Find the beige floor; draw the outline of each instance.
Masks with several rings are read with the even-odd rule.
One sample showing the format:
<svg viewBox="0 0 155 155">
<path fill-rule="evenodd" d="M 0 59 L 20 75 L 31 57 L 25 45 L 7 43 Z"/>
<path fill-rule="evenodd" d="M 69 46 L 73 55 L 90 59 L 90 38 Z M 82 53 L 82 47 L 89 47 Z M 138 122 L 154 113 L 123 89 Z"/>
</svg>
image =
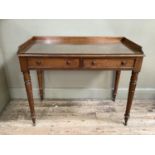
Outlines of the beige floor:
<svg viewBox="0 0 155 155">
<path fill-rule="evenodd" d="M 89 100 L 81 101 L 62 101 L 46 100 L 42 102 L 38 100 L 35 101 L 36 107 L 37 123 L 34 128 L 31 123 L 29 109 L 28 104 L 26 100 L 15 100 L 10 102 L 10 103 L 3 112 L 0 117 L 0 134 L 68 134 L 96 134 L 143 134 L 155 134 L 155 101 L 134 101 L 129 122 L 127 127 L 123 125 L 123 117 L 125 109 L 126 101 L 116 101 L 115 103 L 111 101 L 93 101 Z"/>
</svg>

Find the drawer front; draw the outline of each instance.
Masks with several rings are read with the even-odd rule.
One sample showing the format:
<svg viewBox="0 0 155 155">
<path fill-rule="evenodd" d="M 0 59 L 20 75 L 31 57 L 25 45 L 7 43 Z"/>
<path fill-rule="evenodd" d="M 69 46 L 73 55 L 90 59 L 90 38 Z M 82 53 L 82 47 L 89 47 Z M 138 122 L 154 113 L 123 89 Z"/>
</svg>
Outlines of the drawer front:
<svg viewBox="0 0 155 155">
<path fill-rule="evenodd" d="M 47 68 L 52 69 L 72 69 L 76 68 L 75 69 L 79 67 L 79 59 L 75 58 L 29 58 L 28 61 L 29 68 L 45 68 L 49 69 Z"/>
<path fill-rule="evenodd" d="M 95 58 L 97 59 L 90 58 L 86 58 L 88 59 L 84 59 L 83 63 L 83 67 L 86 69 L 113 69 L 118 68 L 125 69 L 129 69 L 133 68 L 134 64 L 134 59 L 123 59 L 117 58 L 119 59 L 110 58 L 104 59 L 106 58 Z"/>
</svg>

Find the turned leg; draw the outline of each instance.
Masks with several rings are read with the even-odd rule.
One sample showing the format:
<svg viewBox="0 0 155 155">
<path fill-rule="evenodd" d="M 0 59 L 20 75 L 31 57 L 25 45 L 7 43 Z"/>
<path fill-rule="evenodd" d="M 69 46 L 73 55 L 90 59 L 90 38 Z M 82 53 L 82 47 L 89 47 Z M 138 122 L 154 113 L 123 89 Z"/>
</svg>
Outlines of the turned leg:
<svg viewBox="0 0 155 155">
<path fill-rule="evenodd" d="M 32 89 L 32 85 L 31 82 L 30 73 L 29 72 L 25 72 L 23 73 L 25 84 L 26 90 L 29 104 L 31 115 L 32 120 L 33 124 L 34 126 L 36 121 L 35 115 L 34 104 Z"/>
<path fill-rule="evenodd" d="M 39 89 L 40 99 L 43 100 L 43 71 L 41 70 L 37 70 L 38 81 Z"/>
<path fill-rule="evenodd" d="M 133 99 L 136 86 L 136 84 L 138 76 L 138 72 L 136 72 L 132 71 L 132 75 L 130 80 L 130 84 L 129 88 L 128 97 L 126 108 L 125 114 L 124 117 L 124 121 L 125 119 L 124 125 L 127 125 L 128 120 L 130 115 L 130 111 L 132 104 Z"/>
<path fill-rule="evenodd" d="M 122 71 L 118 70 L 116 71 L 115 80 L 113 93 L 112 100 L 115 101 L 118 89 L 118 86 L 121 72 Z"/>
</svg>

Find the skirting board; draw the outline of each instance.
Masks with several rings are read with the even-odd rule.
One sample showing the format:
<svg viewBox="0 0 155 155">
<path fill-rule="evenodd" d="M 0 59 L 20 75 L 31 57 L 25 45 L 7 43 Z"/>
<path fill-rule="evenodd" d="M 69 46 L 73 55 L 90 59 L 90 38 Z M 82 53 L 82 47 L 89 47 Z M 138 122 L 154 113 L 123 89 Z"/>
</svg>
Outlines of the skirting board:
<svg viewBox="0 0 155 155">
<path fill-rule="evenodd" d="M 93 89 L 77 88 L 73 88 L 57 89 L 59 88 L 51 89 L 45 88 L 44 90 L 45 98 L 50 99 L 85 99 L 89 98 L 90 99 L 111 99 L 112 95 L 112 89 Z M 153 88 L 137 88 L 135 94 L 134 99 L 155 99 L 155 89 Z M 11 98 L 12 99 L 26 99 L 26 92 L 24 88 L 10 88 Z M 120 88 L 118 91 L 117 99 L 125 99 L 127 98 L 128 90 L 127 88 Z M 39 93 L 37 88 L 34 88 L 33 90 L 33 94 L 34 98 L 39 98 Z"/>
</svg>

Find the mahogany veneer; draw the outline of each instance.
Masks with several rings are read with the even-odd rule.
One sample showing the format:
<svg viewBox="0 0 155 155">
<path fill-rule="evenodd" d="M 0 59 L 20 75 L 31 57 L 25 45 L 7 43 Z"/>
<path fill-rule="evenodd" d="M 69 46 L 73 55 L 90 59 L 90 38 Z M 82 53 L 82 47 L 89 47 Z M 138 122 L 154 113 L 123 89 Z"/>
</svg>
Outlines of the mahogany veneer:
<svg viewBox="0 0 155 155">
<path fill-rule="evenodd" d="M 22 72 L 23 72 L 26 90 L 33 123 L 35 126 L 36 119 L 35 114 L 31 80 L 29 71 L 33 69 L 37 70 L 39 89 L 41 99 L 43 99 L 43 70 L 78 70 L 112 70 L 116 72 L 113 95 L 114 102 L 116 97 L 118 86 L 121 70 L 131 70 L 132 74 L 129 87 L 128 99 L 125 113 L 124 118 L 125 122 L 124 123 L 126 126 L 129 116 L 138 76 L 139 71 L 140 72 L 144 55 L 141 46 L 140 46 L 124 37 L 51 37 L 35 36 L 30 39 L 18 47 L 18 55 Z"/>
</svg>

